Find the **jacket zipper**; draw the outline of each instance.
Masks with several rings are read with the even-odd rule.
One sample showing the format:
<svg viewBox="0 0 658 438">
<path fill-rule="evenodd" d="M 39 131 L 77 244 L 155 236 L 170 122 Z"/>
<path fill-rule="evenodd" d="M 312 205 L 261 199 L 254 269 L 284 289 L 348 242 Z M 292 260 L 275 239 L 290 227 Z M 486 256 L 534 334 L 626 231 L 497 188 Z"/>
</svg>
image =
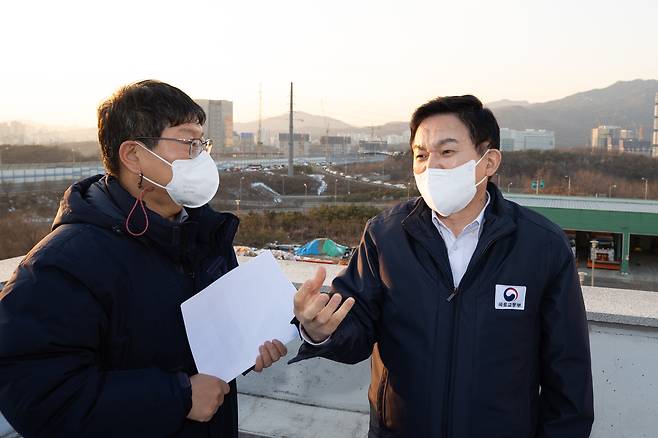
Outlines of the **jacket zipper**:
<svg viewBox="0 0 658 438">
<path fill-rule="evenodd" d="M 446 301 L 451 302 L 455 299 L 453 310 L 453 314 L 450 333 L 451 345 L 448 361 L 449 368 L 446 377 L 446 384 L 447 390 L 444 397 L 443 420 L 444 429 L 443 434 L 443 438 L 449 438 L 452 425 L 452 416 L 453 412 L 452 405 L 454 386 L 453 374 L 455 350 L 457 344 L 458 330 L 459 326 L 456 322 L 458 315 L 460 300 L 456 299 L 460 291 L 461 281 L 460 285 L 454 288 L 453 292 L 447 297 Z M 490 240 L 473 265 L 473 269 L 475 269 L 489 249 L 498 238 Z"/>
<path fill-rule="evenodd" d="M 457 323 L 456 325 L 457 311 L 457 306 L 461 300 L 456 300 L 454 305 L 450 331 L 451 346 L 449 351 L 448 364 L 448 371 L 446 375 L 444 387 L 449 389 L 444 392 L 443 411 L 443 437 L 447 438 L 449 435 L 450 426 L 449 424 L 450 414 L 452 410 L 449 406 L 452 400 L 452 389 L 453 359 L 455 346 L 456 344 L 455 339 L 457 334 L 456 331 Z M 447 299 L 448 302 L 452 301 L 459 293 L 459 287 L 455 287 L 452 293 Z"/>
</svg>

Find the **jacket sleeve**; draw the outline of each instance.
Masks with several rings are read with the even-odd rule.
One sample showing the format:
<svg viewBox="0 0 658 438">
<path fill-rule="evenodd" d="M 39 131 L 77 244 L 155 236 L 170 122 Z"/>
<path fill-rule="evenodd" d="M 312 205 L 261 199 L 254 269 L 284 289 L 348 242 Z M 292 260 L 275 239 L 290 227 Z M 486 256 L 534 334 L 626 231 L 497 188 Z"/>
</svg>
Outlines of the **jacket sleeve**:
<svg viewBox="0 0 658 438">
<path fill-rule="evenodd" d="M 340 293 L 344 300 L 350 297 L 354 297 L 355 303 L 350 312 L 332 335 L 328 342 L 315 346 L 305 342 L 301 345 L 298 355 L 288 363 L 293 363 L 298 361 L 315 357 L 322 357 L 339 362 L 352 364 L 357 363 L 368 358 L 372 352 L 373 346 L 377 339 L 377 327 L 381 312 L 381 302 L 383 294 L 383 289 L 380 277 L 377 248 L 371 235 L 369 222 L 366 226 L 356 253 L 352 257 L 347 268 L 332 281 L 332 292 Z M 299 327 L 299 323 L 296 319 L 292 322 Z"/>
<path fill-rule="evenodd" d="M 593 394 L 589 338 L 585 307 L 573 257 L 566 241 L 558 243 L 555 274 L 546 291 L 541 306 L 540 382 L 541 386 L 537 438 L 581 438 L 589 437 L 593 421 Z"/>
<path fill-rule="evenodd" d="M 147 436 L 169 436 L 181 427 L 191 406 L 191 393 L 181 387 L 179 375 L 154 368 L 117 370 L 105 370 L 101 366 L 102 345 L 111 348 L 103 334 L 108 320 L 103 308 L 86 287 L 71 275 L 54 266 L 40 266 L 28 262 L 19 268 L 0 295 L 0 409 L 12 426 L 25 437 L 93 436 L 98 437 L 140 434 Z"/>
</svg>

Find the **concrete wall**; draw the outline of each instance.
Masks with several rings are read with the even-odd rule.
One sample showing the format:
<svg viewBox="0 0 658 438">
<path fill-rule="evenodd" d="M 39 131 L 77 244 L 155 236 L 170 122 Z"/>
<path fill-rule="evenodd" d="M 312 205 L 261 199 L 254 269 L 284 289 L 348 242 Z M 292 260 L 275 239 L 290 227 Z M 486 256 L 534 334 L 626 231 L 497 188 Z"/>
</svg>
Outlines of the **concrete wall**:
<svg viewBox="0 0 658 438">
<path fill-rule="evenodd" d="M 265 436 L 287 436 L 364 437 L 368 421 L 367 389 L 369 381 L 369 360 L 353 366 L 334 363 L 323 359 L 315 359 L 289 366 L 279 362 L 260 375 L 252 374 L 238 380 L 238 389 L 241 394 L 240 425 L 242 430 Z M 658 436 L 658 328 L 590 322 L 590 334 L 595 401 L 595 420 L 591 437 L 596 438 L 648 438 Z M 345 435 L 345 430 L 325 429 L 325 434 L 307 435 L 304 431 L 309 429 L 318 430 L 331 418 L 353 432 Z M 317 412 L 300 417 L 296 407 L 301 405 L 322 408 Z M 289 345 L 291 358 L 298 345 Z"/>
<path fill-rule="evenodd" d="M 592 358 L 596 417 L 591 437 L 595 438 L 656 437 L 658 427 L 658 293 L 635 291 L 584 287 L 583 291 L 588 312 Z M 323 359 L 314 359 L 288 366 L 283 360 L 261 373 L 252 373 L 238 380 L 240 405 L 239 420 L 243 436 L 272 436 L 334 438 L 366 437 L 368 425 L 367 391 L 370 369 L 368 360 L 352 366 L 334 363 Z M 293 262 L 280 262 L 290 281 L 300 283 L 311 276 L 317 267 L 312 264 Z M 21 258 L 0 262 L 0 282 L 5 281 Z M 0 438 L 12 431 L 0 415 Z M 341 268 L 337 266 L 329 266 L 326 286 Z M 292 357 L 299 346 L 299 341 L 290 343 L 288 359 Z M 241 258 L 241 263 L 249 260 Z"/>
<path fill-rule="evenodd" d="M 656 328 L 590 322 L 590 338 L 592 353 L 592 369 L 594 381 L 595 409 L 595 420 L 592 437 L 658 437 L 658 350 L 658 329 Z"/>
</svg>

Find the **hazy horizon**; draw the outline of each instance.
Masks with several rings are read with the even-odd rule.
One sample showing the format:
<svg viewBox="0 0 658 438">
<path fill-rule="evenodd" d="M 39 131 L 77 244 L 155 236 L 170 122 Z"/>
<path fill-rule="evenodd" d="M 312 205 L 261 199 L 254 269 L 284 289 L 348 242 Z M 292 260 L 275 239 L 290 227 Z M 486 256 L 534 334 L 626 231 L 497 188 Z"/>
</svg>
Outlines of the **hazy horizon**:
<svg viewBox="0 0 658 438">
<path fill-rule="evenodd" d="M 295 110 L 336 118 L 357 127 L 406 120 L 417 105 L 437 95 L 472 93 L 487 103 L 504 99 L 544 102 L 623 81 L 658 78 L 658 57 L 653 55 L 653 35 L 658 6 L 650 0 L 628 0 L 621 9 L 612 0 L 529 4 L 521 0 L 444 5 L 419 1 L 404 2 L 380 1 L 349 2 L 341 0 L 326 4 L 292 1 L 278 3 L 253 1 L 225 4 L 202 2 L 186 8 L 175 2 L 116 2 L 109 8 L 83 1 L 44 2 L 31 0 L 3 5 L 6 24 L 0 31 L 3 41 L 13 41 L 4 50 L 5 69 L 0 70 L 0 122 L 20 120 L 50 125 L 87 128 L 95 126 L 95 108 L 119 86 L 145 78 L 158 78 L 180 88 L 194 98 L 233 100 L 235 123 L 251 122 L 258 118 L 259 84 L 263 91 L 263 119 L 287 112 L 289 83 L 295 82 Z"/>
</svg>

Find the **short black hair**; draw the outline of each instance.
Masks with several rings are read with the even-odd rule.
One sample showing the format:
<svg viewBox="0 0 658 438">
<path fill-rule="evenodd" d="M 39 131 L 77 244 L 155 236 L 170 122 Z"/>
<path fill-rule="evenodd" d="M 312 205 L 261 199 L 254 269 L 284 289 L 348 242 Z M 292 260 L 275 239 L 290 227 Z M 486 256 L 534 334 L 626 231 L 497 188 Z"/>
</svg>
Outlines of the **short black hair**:
<svg viewBox="0 0 658 438">
<path fill-rule="evenodd" d="M 109 174 L 117 176 L 119 172 L 119 147 L 125 141 L 142 137 L 159 137 L 166 128 L 188 123 L 196 123 L 203 125 L 206 119 L 206 115 L 203 109 L 186 94 L 178 88 L 156 80 L 145 80 L 122 87 L 98 107 L 98 135 L 104 167 Z M 154 147 L 156 141 L 143 140 L 143 144 L 150 148 Z"/>
<path fill-rule="evenodd" d="M 410 140 L 410 146 L 413 147 L 414 137 L 419 126 L 426 118 L 439 114 L 454 114 L 467 127 L 471 139 L 480 155 L 484 154 L 487 149 L 500 149 L 500 128 L 491 110 L 484 108 L 482 102 L 474 96 L 469 95 L 453 96 L 438 97 L 418 107 L 413 114 L 410 124 L 411 135 Z"/>
</svg>

